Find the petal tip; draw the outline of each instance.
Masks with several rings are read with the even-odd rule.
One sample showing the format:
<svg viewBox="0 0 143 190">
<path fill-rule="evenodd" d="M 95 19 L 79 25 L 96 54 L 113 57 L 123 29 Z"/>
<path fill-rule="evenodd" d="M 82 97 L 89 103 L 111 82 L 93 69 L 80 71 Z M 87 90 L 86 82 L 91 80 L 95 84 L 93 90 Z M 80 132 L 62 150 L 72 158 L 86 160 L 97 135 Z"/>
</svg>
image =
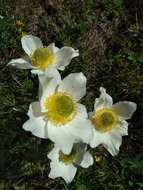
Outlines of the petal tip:
<svg viewBox="0 0 143 190">
<path fill-rule="evenodd" d="M 104 87 L 100 87 L 100 89 L 99 89 L 101 93 L 104 92 L 106 92 L 106 89 Z"/>
</svg>

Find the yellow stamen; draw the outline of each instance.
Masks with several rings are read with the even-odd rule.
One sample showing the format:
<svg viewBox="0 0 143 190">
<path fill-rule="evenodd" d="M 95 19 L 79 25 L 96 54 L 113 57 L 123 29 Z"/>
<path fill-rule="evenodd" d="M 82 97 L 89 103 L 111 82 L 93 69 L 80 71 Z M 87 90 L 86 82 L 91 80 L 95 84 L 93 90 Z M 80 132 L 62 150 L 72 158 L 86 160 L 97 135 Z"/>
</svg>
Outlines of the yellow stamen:
<svg viewBox="0 0 143 190">
<path fill-rule="evenodd" d="M 29 33 L 22 31 L 21 35 L 22 37 L 27 35 Z"/>
<path fill-rule="evenodd" d="M 37 48 L 31 56 L 30 58 L 31 60 L 32 65 L 39 68 L 40 69 L 45 70 L 48 66 L 49 64 L 53 64 L 54 58 L 54 54 L 50 49 L 46 47 L 41 47 L 43 48 Z"/>
<path fill-rule="evenodd" d="M 65 124 L 70 121 L 75 117 L 77 111 L 76 106 L 76 104 L 73 99 L 69 94 L 61 92 L 58 92 L 48 97 L 45 102 L 45 108 L 47 109 L 47 113 L 46 114 L 49 120 L 52 122 L 56 124 Z"/>
<path fill-rule="evenodd" d="M 102 160 L 102 156 L 98 154 L 96 155 L 95 156 L 95 160 L 96 162 L 100 162 Z"/>
<path fill-rule="evenodd" d="M 65 163 L 66 164 L 70 164 L 75 162 L 77 158 L 77 153 L 78 153 L 75 147 L 74 146 L 70 154 L 68 155 L 65 154 L 61 151 L 59 151 L 59 160 Z"/>
<path fill-rule="evenodd" d="M 101 109 L 97 111 L 96 110 L 95 116 L 92 117 L 91 120 L 93 124 L 94 124 L 96 129 L 102 132 L 106 132 L 109 131 L 116 126 L 118 120 L 118 116 L 116 114 L 112 109 L 108 108 L 103 108 Z"/>
</svg>

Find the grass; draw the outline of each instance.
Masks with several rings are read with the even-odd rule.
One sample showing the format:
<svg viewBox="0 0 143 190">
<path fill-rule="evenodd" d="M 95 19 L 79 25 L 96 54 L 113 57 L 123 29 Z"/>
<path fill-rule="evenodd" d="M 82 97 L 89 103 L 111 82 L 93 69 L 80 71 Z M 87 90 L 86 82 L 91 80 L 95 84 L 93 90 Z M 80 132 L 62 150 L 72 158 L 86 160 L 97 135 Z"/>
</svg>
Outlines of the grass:
<svg viewBox="0 0 143 190">
<path fill-rule="evenodd" d="M 65 190 L 69 189 L 74 190 L 90 190 L 95 189 L 112 190 L 141 190 L 143 187 L 142 176 L 143 178 L 143 145 L 142 141 L 143 135 L 143 119 L 142 121 L 143 109 L 142 91 L 143 83 L 143 34 L 142 36 L 143 23 L 141 17 L 141 1 L 134 1 L 133 6 L 130 8 L 128 0 L 125 4 L 122 0 L 115 1 L 111 0 L 93 1 L 95 0 L 83 1 L 79 0 L 75 1 L 58 0 L 50 1 L 36 1 L 31 0 L 7 1 L 0 0 L 0 15 L 5 16 L 0 21 L 0 39 L 1 43 L 0 50 L 0 80 L 0 101 L 1 99 L 0 114 L 1 121 L 0 132 L 0 190 L 44 190 L 51 189 L 58 190 L 60 189 Z M 37 87 L 38 89 L 37 77 L 32 75 L 29 71 L 25 71 L 8 68 L 6 65 L 10 59 L 20 57 L 23 53 L 20 43 L 21 31 L 23 31 L 34 34 L 42 38 L 45 44 L 55 42 L 57 46 L 69 45 L 80 50 L 80 56 L 74 59 L 62 74 L 63 77 L 72 72 L 83 72 L 86 76 L 88 80 L 87 89 L 87 94 L 81 102 L 85 104 L 90 112 L 93 108 L 94 99 L 99 95 L 99 87 L 104 86 L 113 97 L 115 101 L 126 100 L 135 101 L 138 105 L 138 109 L 130 122 L 129 129 L 129 136 L 123 138 L 120 154 L 116 157 L 112 157 L 102 146 L 95 150 L 91 150 L 92 156 L 100 155 L 102 159 L 87 170 L 80 168 L 73 182 L 69 186 L 61 179 L 52 180 L 48 178 L 49 168 L 49 162 L 46 155 L 50 149 L 51 145 L 50 141 L 38 139 L 22 129 L 22 125 L 28 118 L 26 114 L 30 103 L 37 99 Z M 20 28 L 16 24 L 17 19 L 24 23 Z"/>
</svg>

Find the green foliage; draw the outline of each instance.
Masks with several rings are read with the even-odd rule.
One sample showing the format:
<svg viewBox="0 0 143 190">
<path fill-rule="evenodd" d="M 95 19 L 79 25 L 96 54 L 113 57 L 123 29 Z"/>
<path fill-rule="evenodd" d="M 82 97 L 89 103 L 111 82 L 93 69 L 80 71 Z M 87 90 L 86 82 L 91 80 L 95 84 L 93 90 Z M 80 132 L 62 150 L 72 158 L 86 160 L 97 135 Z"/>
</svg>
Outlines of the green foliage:
<svg viewBox="0 0 143 190">
<path fill-rule="evenodd" d="M 123 88 L 122 84 L 123 86 L 126 82 L 126 90 L 131 93 L 127 93 L 129 94 L 131 99 L 132 97 L 134 100 L 136 96 L 141 93 L 143 82 L 143 66 L 142 68 L 143 62 L 143 44 L 142 42 L 143 38 L 139 35 L 135 35 L 135 33 L 130 32 L 123 36 L 124 35 L 122 35 L 115 37 L 113 47 L 108 51 L 107 62 L 112 67 L 110 71 L 115 73 L 112 76 L 113 79 L 114 77 L 114 81 L 120 81 L 120 82 L 117 87 Z M 119 69 L 114 70 L 114 66 Z"/>
<path fill-rule="evenodd" d="M 18 44 L 20 43 L 21 33 L 21 29 L 23 28 L 17 28 L 16 25 L 16 19 L 10 17 L 9 19 L 6 15 L 5 17 L 2 18 L 4 19 L 0 19 L 0 42 L 1 40 L 0 53 L 2 55 L 4 55 L 14 48 L 16 49 Z M 22 21 L 24 19 L 21 19 L 21 23 Z M 21 52 L 23 51 L 19 51 L 19 53 Z M 19 19 L 18 17 L 17 19 Z"/>
<path fill-rule="evenodd" d="M 78 190 L 87 190 L 86 186 L 82 184 L 78 186 L 77 189 Z"/>
<path fill-rule="evenodd" d="M 116 17 L 120 16 L 123 12 L 123 0 L 101 0 L 100 2 L 103 7 L 105 8 L 106 12 L 107 15 L 110 16 Z"/>
</svg>

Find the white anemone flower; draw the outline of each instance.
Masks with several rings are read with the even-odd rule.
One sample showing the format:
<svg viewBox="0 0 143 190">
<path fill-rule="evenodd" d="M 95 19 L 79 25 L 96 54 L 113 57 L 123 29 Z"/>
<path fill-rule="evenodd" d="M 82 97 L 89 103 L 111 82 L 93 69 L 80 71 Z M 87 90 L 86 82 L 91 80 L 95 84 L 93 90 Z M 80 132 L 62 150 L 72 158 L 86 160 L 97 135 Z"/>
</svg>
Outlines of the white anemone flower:
<svg viewBox="0 0 143 190">
<path fill-rule="evenodd" d="M 120 102 L 113 104 L 113 102 L 112 97 L 108 94 L 107 94 L 105 89 L 102 86 L 100 89 L 101 94 L 100 97 L 95 99 L 94 110 L 94 112 L 90 113 L 90 120 L 92 121 L 93 127 L 93 137 L 91 138 L 90 145 L 92 148 L 96 147 L 100 144 L 102 144 L 113 156 L 117 154 L 118 154 L 120 146 L 122 143 L 122 136 L 127 135 L 128 135 L 128 124 L 126 120 L 130 119 L 135 111 L 136 109 L 136 104 L 132 102 L 126 101 Z"/>
<path fill-rule="evenodd" d="M 86 152 L 87 146 L 84 144 L 75 144 L 70 154 L 68 155 L 64 154 L 59 148 L 59 147 L 55 145 L 51 152 L 48 154 L 48 158 L 51 160 L 50 165 L 51 171 L 50 169 L 49 177 L 53 179 L 54 179 L 58 177 L 62 177 L 67 183 L 69 183 L 73 180 L 75 176 L 77 171 L 77 167 L 80 166 L 84 168 L 88 168 L 89 166 L 93 165 L 93 158 L 89 152 L 87 150 Z"/>
<path fill-rule="evenodd" d="M 43 138 L 48 138 L 58 145 L 62 152 L 66 154 L 70 153 L 75 142 L 80 142 L 89 143 L 90 139 L 92 135 L 92 128 L 90 120 L 88 119 L 88 115 L 85 106 L 77 102 L 86 94 L 86 77 L 81 73 L 71 73 L 61 81 L 59 77 L 55 77 L 50 79 L 43 75 L 42 78 L 39 78 L 41 85 L 42 94 L 39 102 L 35 102 L 30 105 L 28 113 L 29 119 L 23 126 L 24 129 L 32 132 L 32 134 L 38 137 Z"/>
<path fill-rule="evenodd" d="M 27 55 L 28 56 L 22 57 L 24 58 L 13 59 L 7 64 L 13 66 L 14 66 L 20 69 L 32 69 L 32 72 L 37 74 L 40 73 L 45 72 L 48 68 L 49 65 L 51 65 L 57 69 L 62 70 L 66 69 L 65 68 L 70 62 L 72 58 L 79 56 L 79 51 L 74 49 L 71 47 L 65 47 L 67 46 L 60 48 L 56 47 L 54 43 L 51 44 L 47 47 L 43 46 L 42 41 L 38 37 L 31 35 L 26 35 L 21 38 L 21 42 L 23 50 L 24 50 Z"/>
</svg>

